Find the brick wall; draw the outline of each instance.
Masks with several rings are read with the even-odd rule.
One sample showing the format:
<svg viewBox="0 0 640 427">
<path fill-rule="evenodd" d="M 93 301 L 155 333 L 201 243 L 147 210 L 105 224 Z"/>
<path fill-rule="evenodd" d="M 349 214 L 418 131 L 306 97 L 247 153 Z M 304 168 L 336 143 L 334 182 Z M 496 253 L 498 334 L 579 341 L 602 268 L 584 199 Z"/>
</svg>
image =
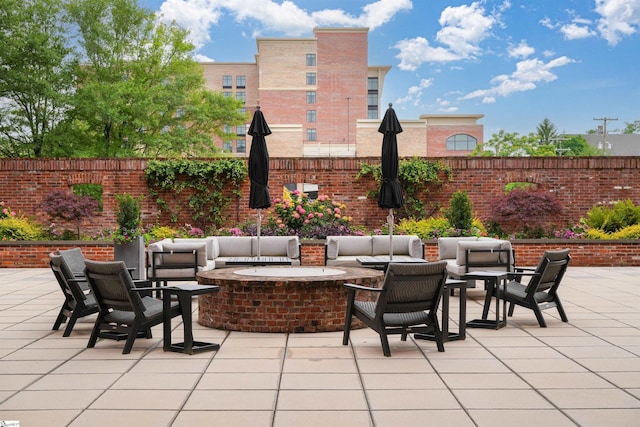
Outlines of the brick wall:
<svg viewBox="0 0 640 427">
<path fill-rule="evenodd" d="M 447 207 L 452 194 L 457 190 L 467 190 L 476 216 L 483 218 L 488 217 L 493 200 L 502 195 L 505 184 L 516 181 L 534 182 L 540 188 L 556 195 L 565 209 L 564 218 L 568 223 L 575 223 L 595 204 L 608 204 L 617 200 L 631 199 L 635 204 L 640 204 L 640 157 L 530 158 L 451 158 L 438 159 L 453 169 L 453 181 L 445 183 L 440 189 L 433 188 L 422 196 L 429 210 L 438 206 Z M 14 210 L 40 219 L 45 224 L 47 220 L 39 206 L 44 196 L 52 190 L 70 189 L 73 184 L 94 183 L 103 185 L 104 199 L 104 212 L 83 227 L 96 230 L 115 226 L 114 209 L 117 205 L 113 194 L 149 195 L 144 176 L 146 159 L 0 159 L 0 199 Z M 271 158 L 269 187 L 272 198 L 282 195 L 281 186 L 290 183 L 303 183 L 318 184 L 319 192 L 347 205 L 347 215 L 353 216 L 355 224 L 373 229 L 382 226 L 388 212 L 377 207 L 376 201 L 367 199 L 367 192 L 377 188 L 373 179 L 355 180 L 361 162 L 378 163 L 380 158 Z M 240 222 L 255 220 L 255 211 L 248 208 L 249 184 L 248 180 L 240 186 L 241 197 L 230 203 L 227 214 L 229 227 Z M 153 201 L 146 197 L 143 208 L 144 224 L 155 223 L 158 217 L 158 210 Z M 192 223 L 191 217 L 182 216 L 176 224 Z M 168 223 L 168 218 L 160 218 L 161 222 Z"/>
</svg>

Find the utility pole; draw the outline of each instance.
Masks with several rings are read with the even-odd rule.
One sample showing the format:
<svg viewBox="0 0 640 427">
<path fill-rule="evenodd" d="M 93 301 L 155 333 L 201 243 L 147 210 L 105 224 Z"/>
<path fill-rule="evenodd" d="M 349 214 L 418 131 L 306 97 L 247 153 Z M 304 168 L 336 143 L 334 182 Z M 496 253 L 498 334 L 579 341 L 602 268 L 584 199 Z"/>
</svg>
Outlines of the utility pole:
<svg viewBox="0 0 640 427">
<path fill-rule="evenodd" d="M 561 137 L 550 138 L 550 141 L 555 144 L 557 141 L 558 145 L 558 148 L 556 148 L 556 152 L 559 153 L 559 156 L 562 156 L 565 151 L 569 151 L 571 149 L 567 148 L 562 148 L 562 143 L 563 141 L 567 141 L 571 138 L 569 138 L 565 136 L 559 136 Z"/>
<path fill-rule="evenodd" d="M 606 139 L 607 135 L 607 121 L 614 121 L 619 119 L 617 118 L 611 118 L 604 117 L 600 118 L 595 118 L 592 120 L 603 121 L 603 140 L 602 144 L 603 156 L 606 155 L 607 141 Z"/>
</svg>

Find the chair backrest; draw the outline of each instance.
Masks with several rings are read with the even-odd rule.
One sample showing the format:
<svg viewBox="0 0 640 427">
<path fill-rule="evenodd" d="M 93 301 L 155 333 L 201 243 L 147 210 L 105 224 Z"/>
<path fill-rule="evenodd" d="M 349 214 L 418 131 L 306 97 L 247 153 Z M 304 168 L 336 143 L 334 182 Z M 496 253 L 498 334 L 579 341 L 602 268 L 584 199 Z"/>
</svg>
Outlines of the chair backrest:
<svg viewBox="0 0 640 427">
<path fill-rule="evenodd" d="M 437 308 L 442 292 L 446 277 L 447 261 L 437 261 L 439 262 L 413 264 L 409 263 L 390 263 L 386 272 L 383 286 L 384 290 L 381 294 L 377 306 L 377 316 L 387 313 L 404 313 L 431 310 Z"/>
<path fill-rule="evenodd" d="M 71 248 L 73 249 L 59 250 L 57 252 L 58 255 L 62 256 L 67 266 L 73 274 L 75 276 L 83 276 L 85 268 L 85 258 L 80 248 Z"/>
<path fill-rule="evenodd" d="M 554 288 L 558 287 L 565 273 L 571 258 L 569 254 L 570 249 L 545 251 L 535 271 L 538 274 L 531 279 L 526 289 L 526 293 L 541 292 Z"/>
<path fill-rule="evenodd" d="M 67 295 L 71 296 L 77 302 L 81 302 L 87 299 L 87 297 L 83 289 L 77 281 L 74 281 L 75 277 L 73 273 L 69 268 L 64 259 L 61 255 L 51 253 L 49 254 L 50 262 L 50 266 L 63 292 Z"/>
<path fill-rule="evenodd" d="M 110 261 L 106 262 L 85 260 L 86 269 L 85 272 L 88 280 L 97 300 L 101 310 L 114 310 L 135 312 L 136 316 L 140 316 L 145 317 L 143 313 L 145 309 L 140 296 L 137 292 L 129 292 L 130 289 L 135 287 L 133 281 L 125 265 L 124 261 Z"/>
</svg>

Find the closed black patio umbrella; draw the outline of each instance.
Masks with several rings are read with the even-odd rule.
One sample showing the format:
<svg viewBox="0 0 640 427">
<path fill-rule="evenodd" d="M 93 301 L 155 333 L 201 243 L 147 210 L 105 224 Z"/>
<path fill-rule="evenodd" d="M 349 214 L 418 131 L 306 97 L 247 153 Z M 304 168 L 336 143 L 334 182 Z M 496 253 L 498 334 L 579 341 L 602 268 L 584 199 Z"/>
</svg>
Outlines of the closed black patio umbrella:
<svg viewBox="0 0 640 427">
<path fill-rule="evenodd" d="M 393 237 L 394 215 L 393 210 L 402 207 L 404 203 L 401 185 L 398 178 L 399 162 L 398 158 L 397 135 L 402 132 L 402 128 L 394 111 L 390 102 L 389 107 L 385 114 L 378 131 L 383 134 L 382 154 L 381 158 L 382 182 L 378 199 L 378 206 L 384 209 L 389 209 L 388 221 L 390 241 L 389 257 L 391 261 L 393 258 Z"/>
<path fill-rule="evenodd" d="M 252 209 L 258 209 L 257 218 L 257 233 L 258 245 L 257 254 L 260 258 L 260 239 L 261 217 L 261 209 L 270 207 L 271 203 L 268 189 L 269 159 L 265 136 L 271 134 L 271 131 L 258 105 L 247 133 L 252 136 L 252 142 L 250 150 L 248 170 L 250 181 L 250 188 L 249 207 Z"/>
</svg>

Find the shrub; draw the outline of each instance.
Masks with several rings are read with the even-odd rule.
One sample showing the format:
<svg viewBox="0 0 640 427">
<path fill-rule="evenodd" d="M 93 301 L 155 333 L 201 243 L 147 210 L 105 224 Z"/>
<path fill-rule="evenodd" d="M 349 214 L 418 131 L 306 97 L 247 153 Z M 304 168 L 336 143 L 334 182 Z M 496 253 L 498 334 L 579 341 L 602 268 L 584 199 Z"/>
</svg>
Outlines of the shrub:
<svg viewBox="0 0 640 427">
<path fill-rule="evenodd" d="M 450 200 L 450 205 L 448 209 L 444 209 L 443 212 L 450 225 L 455 229 L 465 230 L 471 228 L 473 220 L 472 213 L 472 205 L 466 191 L 457 190 L 452 196 Z"/>
<path fill-rule="evenodd" d="M 49 217 L 52 222 L 59 220 L 65 223 L 72 224 L 76 227 L 77 238 L 80 239 L 80 227 L 83 222 L 93 216 L 99 209 L 99 205 L 98 201 L 91 197 L 78 195 L 60 190 L 54 190 L 44 196 L 41 206 L 43 210 Z M 64 235 L 69 233 L 61 232 Z"/>
<path fill-rule="evenodd" d="M 546 229 L 550 229 L 563 210 L 557 198 L 550 193 L 537 190 L 514 189 L 493 203 L 489 220 L 494 223 L 496 228 L 508 233 L 517 233 L 518 237 L 540 238 L 547 235 Z"/>
<path fill-rule="evenodd" d="M 143 196 L 135 197 L 129 194 L 125 193 L 115 195 L 118 206 L 116 213 L 116 219 L 118 226 L 110 237 L 118 244 L 125 244 L 133 241 L 140 236 L 146 234 L 142 228 L 141 205 Z"/>
<path fill-rule="evenodd" d="M 12 216 L 0 218 L 0 240 L 36 240 L 40 238 L 41 232 L 40 227 L 36 224 L 31 223 L 28 219 L 22 217 Z"/>
<path fill-rule="evenodd" d="M 635 206 L 631 200 L 627 199 L 628 200 L 615 202 L 611 207 L 599 206 L 595 206 L 588 211 L 585 222 L 589 227 L 600 229 L 608 233 L 613 233 L 626 227 L 640 223 L 640 206 Z"/>
<path fill-rule="evenodd" d="M 442 237 L 465 236 L 487 236 L 485 228 L 479 219 L 473 219 L 471 227 L 467 229 L 456 229 L 451 227 L 447 219 L 442 217 L 431 217 L 419 220 L 402 219 L 396 229 L 403 234 L 407 234 L 416 235 L 422 239 L 430 239 Z"/>
</svg>

